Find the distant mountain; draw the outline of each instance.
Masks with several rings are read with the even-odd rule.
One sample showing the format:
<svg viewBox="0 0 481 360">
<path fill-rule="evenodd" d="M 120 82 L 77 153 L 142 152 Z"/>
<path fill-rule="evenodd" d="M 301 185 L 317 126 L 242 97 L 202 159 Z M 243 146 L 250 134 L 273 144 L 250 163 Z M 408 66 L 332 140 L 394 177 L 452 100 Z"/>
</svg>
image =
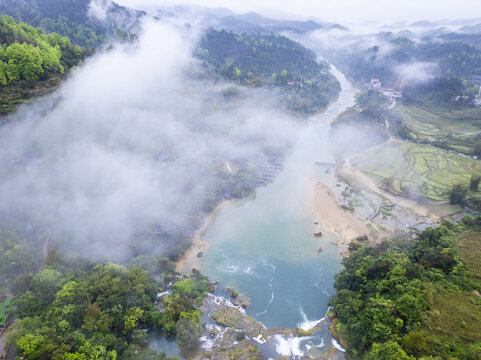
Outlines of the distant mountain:
<svg viewBox="0 0 481 360">
<path fill-rule="evenodd" d="M 431 37 L 437 37 L 437 38 L 447 42 L 460 42 L 465 43 L 477 48 L 481 47 L 481 22 L 476 24 L 466 25 L 462 27 L 457 31 L 449 31 L 445 28 L 441 28 L 445 31 L 440 31 L 436 33 L 430 33 Z"/>
<path fill-rule="evenodd" d="M 328 27 L 328 30 L 336 30 L 347 31 L 351 31 L 348 28 L 343 26 L 339 24 L 333 24 Z"/>
<path fill-rule="evenodd" d="M 376 45 L 371 47 L 366 50 L 354 47 L 351 53 L 347 53 L 348 49 L 343 48 L 333 56 L 333 61 L 340 64 L 349 76 L 360 82 L 367 83 L 373 78 L 378 78 L 389 87 L 396 87 L 403 83 L 403 79 L 413 82 L 422 82 L 435 77 L 457 78 L 469 80 L 473 74 L 481 73 L 481 34 L 446 34 L 431 38 L 416 39 L 412 40 L 405 37 L 397 37 L 397 34 L 385 32 L 377 35 L 375 39 Z"/>
<path fill-rule="evenodd" d="M 421 20 L 423 21 L 418 21 L 413 23 L 408 26 L 412 27 L 432 27 L 437 25 L 427 20 Z"/>
<path fill-rule="evenodd" d="M 333 30 L 350 31 L 347 28 L 339 24 L 310 20 L 279 20 L 270 18 L 254 12 L 250 12 L 245 14 L 236 14 L 227 9 L 221 8 L 214 8 L 214 9 L 197 6 L 160 6 L 156 8 L 155 13 L 158 17 L 167 17 L 176 16 L 190 18 L 202 18 L 206 26 L 212 27 L 217 30 L 230 30 L 239 34 L 272 33 L 290 32 L 298 34 L 303 34 L 321 29 L 328 30 Z"/>
<path fill-rule="evenodd" d="M 231 30 L 235 32 L 242 33 L 274 32 L 278 33 L 287 31 L 302 34 L 322 29 L 327 30 L 337 30 L 348 31 L 348 29 L 342 25 L 329 23 L 322 23 L 311 20 L 304 21 L 294 20 L 278 20 L 269 18 L 253 12 L 241 15 L 233 15 L 220 18 L 213 24 L 214 28 Z"/>
<path fill-rule="evenodd" d="M 479 24 L 465 26 L 460 29 L 462 32 L 469 33 L 481 33 L 481 23 L 477 23 Z"/>
<path fill-rule="evenodd" d="M 440 37 L 452 32 L 451 30 L 445 27 L 437 27 L 439 28 L 435 28 L 429 29 L 426 31 L 422 33 L 422 38 L 428 40 L 432 40 L 438 37 Z"/>
<path fill-rule="evenodd" d="M 479 23 L 481 20 L 481 18 L 469 18 L 467 19 L 458 19 L 444 20 L 440 21 L 440 23 L 442 22 L 443 24 L 448 25 L 465 26 L 472 25 Z"/>
<path fill-rule="evenodd" d="M 229 17 L 224 17 L 220 19 L 215 19 L 211 25 L 214 28 L 218 30 L 227 29 L 225 30 L 230 30 L 237 33 L 257 33 L 268 32 L 263 26 L 247 21 L 238 18 L 234 16 L 227 16 Z"/>
<path fill-rule="evenodd" d="M 220 7 L 214 8 L 209 8 L 200 6 L 192 5 L 181 5 L 165 6 L 159 5 L 161 6 L 150 6 L 151 13 L 162 16 L 164 14 L 188 17 L 205 18 L 219 18 L 233 15 L 234 14 L 231 10 L 224 8 Z"/>
<path fill-rule="evenodd" d="M 481 47 L 481 33 L 470 33 L 466 34 L 456 33 L 450 33 L 446 34 L 443 34 L 438 37 L 444 41 L 458 42 L 462 42 L 478 48 Z"/>
</svg>

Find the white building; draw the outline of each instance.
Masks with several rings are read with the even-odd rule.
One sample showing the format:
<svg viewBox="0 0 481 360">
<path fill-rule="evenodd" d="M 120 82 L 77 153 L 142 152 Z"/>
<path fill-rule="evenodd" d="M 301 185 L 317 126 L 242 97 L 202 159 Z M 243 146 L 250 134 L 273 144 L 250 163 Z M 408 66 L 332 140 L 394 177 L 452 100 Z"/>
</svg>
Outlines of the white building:
<svg viewBox="0 0 481 360">
<path fill-rule="evenodd" d="M 371 86 L 375 89 L 380 89 L 382 86 L 381 81 L 379 79 L 375 78 L 374 78 L 372 79 L 371 80 Z"/>
</svg>

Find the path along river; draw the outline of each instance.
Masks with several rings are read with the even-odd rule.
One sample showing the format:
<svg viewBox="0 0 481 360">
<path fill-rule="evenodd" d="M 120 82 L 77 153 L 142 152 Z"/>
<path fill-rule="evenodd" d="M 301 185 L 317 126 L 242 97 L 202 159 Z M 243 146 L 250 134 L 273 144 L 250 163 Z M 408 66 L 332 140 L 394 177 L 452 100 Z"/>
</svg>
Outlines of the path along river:
<svg viewBox="0 0 481 360">
<path fill-rule="evenodd" d="M 300 326 L 309 328 L 326 315 L 329 301 L 334 294 L 333 284 L 335 275 L 341 268 L 340 250 L 330 243 L 338 239 L 322 228 L 322 224 L 315 226 L 313 208 L 313 180 L 317 179 L 328 186 L 335 186 L 336 181 L 333 175 L 316 166 L 313 162 L 334 162 L 328 151 L 330 123 L 340 112 L 354 104 L 355 89 L 337 69 L 332 68 L 332 72 L 340 81 L 342 88 L 339 98 L 325 111 L 312 117 L 298 139 L 293 152 L 285 161 L 284 170 L 270 186 L 258 189 L 255 199 L 229 203 L 223 206 L 204 234 L 203 239 L 208 245 L 202 258 L 192 257 L 185 268 L 196 267 L 213 281 L 219 281 L 218 295 L 225 295 L 221 288 L 228 287 L 236 289 L 240 295 L 250 296 L 253 302 L 246 312 L 269 328 L 274 327 L 294 328 Z M 290 355 L 292 359 L 304 354 L 309 350 L 321 353 L 333 345 L 326 325 L 315 337 L 292 341 L 279 339 L 276 343 L 261 347 L 266 357 L 273 358 L 278 355 Z M 324 235 L 321 239 L 314 237 L 314 231 L 320 227 Z M 320 246 L 324 251 L 318 253 Z"/>
</svg>

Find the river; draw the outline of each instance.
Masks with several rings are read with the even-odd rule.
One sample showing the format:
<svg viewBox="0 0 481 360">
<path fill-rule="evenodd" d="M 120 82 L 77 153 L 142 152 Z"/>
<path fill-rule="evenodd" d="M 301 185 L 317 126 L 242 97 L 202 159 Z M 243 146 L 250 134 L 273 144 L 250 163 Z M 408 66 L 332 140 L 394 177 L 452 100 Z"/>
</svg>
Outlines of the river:
<svg viewBox="0 0 481 360">
<path fill-rule="evenodd" d="M 228 287 L 235 289 L 242 295 L 250 296 L 252 302 L 246 312 L 268 327 L 294 328 L 300 326 L 307 327 L 324 317 L 328 309 L 328 303 L 334 294 L 334 276 L 341 268 L 340 249 L 331 243 L 337 240 L 336 235 L 329 235 L 322 226 L 314 224 L 313 203 L 313 180 L 317 179 L 328 186 L 335 186 L 336 180 L 332 173 L 326 173 L 322 168 L 315 166 L 314 162 L 335 162 L 329 152 L 329 138 L 330 123 L 340 112 L 354 104 L 355 89 L 339 71 L 333 67 L 331 71 L 340 81 L 342 90 L 337 100 L 325 111 L 312 117 L 300 134 L 293 151 L 284 164 L 284 170 L 272 184 L 264 188 L 258 188 L 255 199 L 227 203 L 220 211 L 205 233 L 203 239 L 208 245 L 202 258 L 193 258 L 188 265 L 196 267 L 213 281 L 219 281 L 218 296 L 228 296 L 222 289 Z M 282 340 L 261 347 L 267 358 L 283 355 L 300 356 L 308 351 L 320 354 L 334 345 L 326 326 L 314 337 L 292 342 Z M 313 235 L 320 228 L 324 235 L 320 240 Z M 324 250 L 318 253 L 320 246 Z"/>
</svg>

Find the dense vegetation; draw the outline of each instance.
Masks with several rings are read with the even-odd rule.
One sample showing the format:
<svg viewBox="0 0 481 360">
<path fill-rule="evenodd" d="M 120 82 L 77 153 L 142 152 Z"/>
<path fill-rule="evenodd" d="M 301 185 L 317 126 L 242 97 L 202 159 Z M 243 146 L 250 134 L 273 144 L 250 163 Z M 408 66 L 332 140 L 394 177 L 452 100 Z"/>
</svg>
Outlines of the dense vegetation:
<svg viewBox="0 0 481 360">
<path fill-rule="evenodd" d="M 326 107 L 331 100 L 340 92 L 340 84 L 328 71 L 328 63 L 318 63 L 314 53 L 301 45 L 283 36 L 275 34 L 237 34 L 223 30 L 219 31 L 211 29 L 201 39 L 196 55 L 212 68 L 217 73 L 230 80 L 237 81 L 249 86 L 268 86 L 285 90 L 283 99 L 289 109 L 301 113 L 312 113 Z"/>
<path fill-rule="evenodd" d="M 65 69 L 76 65 L 83 57 L 83 51 L 79 46 L 73 47 L 67 37 L 63 37 L 55 33 L 45 34 L 43 30 L 39 28 L 35 28 L 22 22 L 17 24 L 14 19 L 8 16 L 2 16 L 0 19 L 0 42 L 2 45 L 0 49 L 0 85 L 5 86 L 13 82 L 24 80 L 29 81 L 43 80 L 54 74 L 63 74 Z"/>
<path fill-rule="evenodd" d="M 22 22 L 16 23 L 14 19 L 5 15 L 0 18 L 0 92 L 1 96 L 0 105 L 0 113 L 5 113 L 10 111 L 20 102 L 34 94 L 56 87 L 61 77 L 83 60 L 85 56 L 90 54 L 91 50 L 72 45 L 69 39 L 56 33 L 46 33 L 40 28 L 35 28 Z"/>
<path fill-rule="evenodd" d="M 214 289 L 206 278 L 194 270 L 192 276 L 185 276 L 181 279 L 175 272 L 175 264 L 163 254 L 152 256 L 138 256 L 130 260 L 128 268 L 108 262 L 96 264 L 79 257 L 72 252 L 55 249 L 53 236 L 48 232 L 44 232 L 39 228 L 30 228 L 23 223 L 2 223 L 0 235 L 0 294 L 13 292 L 16 311 L 8 313 L 19 318 L 12 340 L 19 352 L 28 359 L 94 359 L 112 359 L 116 356 L 121 359 L 164 359 L 162 354 L 157 355 L 146 348 L 146 329 L 159 329 L 164 335 L 177 338 L 183 351 L 188 352 L 196 349 L 202 329 L 198 307 L 206 293 Z M 173 260 L 181 253 L 184 243 L 177 236 L 172 240 L 177 245 L 168 252 Z M 171 294 L 162 297 L 162 305 L 157 304 L 157 292 L 166 290 L 172 281 Z"/>
<path fill-rule="evenodd" d="M 436 107 L 455 107 L 459 108 L 468 105 L 472 105 L 473 101 L 479 90 L 478 86 L 469 86 L 469 82 L 464 82 L 459 79 L 460 78 L 451 77 L 447 78 L 436 78 L 426 83 L 414 86 L 408 86 L 404 91 L 403 103 L 407 105 L 416 104 L 422 104 L 423 106 Z"/>
<path fill-rule="evenodd" d="M 442 42 L 427 38 L 417 42 L 403 37 L 399 37 L 392 33 L 379 33 L 376 38 L 378 45 L 373 46 L 366 50 L 359 48 L 354 50 L 349 57 L 342 53 L 335 55 L 337 60 L 343 67 L 350 77 L 361 83 L 367 83 L 373 78 L 379 78 L 386 87 L 402 88 L 404 92 L 403 102 L 407 104 L 422 104 L 426 106 L 449 107 L 471 106 L 479 89 L 471 84 L 471 76 L 481 74 L 481 49 L 461 41 Z"/>
<path fill-rule="evenodd" d="M 254 12 L 250 12 L 242 15 L 238 14 L 232 14 L 218 19 L 214 25 L 216 29 L 222 29 L 231 30 L 237 33 L 272 33 L 270 32 L 280 33 L 291 32 L 297 34 L 303 34 L 322 29 L 333 29 L 346 30 L 348 29 L 338 24 L 325 23 L 321 24 L 313 20 L 302 21 L 290 20 L 280 20 L 268 18 Z"/>
<path fill-rule="evenodd" d="M 137 24 L 137 20 L 145 14 L 143 12 L 135 11 L 129 9 L 118 5 L 114 3 L 110 4 L 106 2 L 104 5 L 108 5 L 106 21 L 99 21 L 91 17 L 89 13 L 89 8 L 90 0 L 65 1 L 49 0 L 5 0 L 0 3 L 0 14 L 8 14 L 18 21 L 22 21 L 42 28 L 47 32 L 56 32 L 63 36 L 67 36 L 75 44 L 82 46 L 96 47 L 104 43 L 109 36 L 115 36 L 118 30 L 122 32 L 130 32 Z"/>
<path fill-rule="evenodd" d="M 4 326 L 5 322 L 6 323 L 13 308 L 13 298 L 9 297 L 11 298 L 7 298 L 4 300 L 0 299 L 1 303 L 0 304 L 0 326 Z"/>
<path fill-rule="evenodd" d="M 331 302 L 336 316 L 334 328 L 345 341 L 350 356 L 355 359 L 481 359 L 481 319 L 479 290 L 481 290 L 480 271 L 478 258 L 481 244 L 481 217 L 464 217 L 463 224 L 455 225 L 445 222 L 441 227 L 424 230 L 414 241 L 402 240 L 387 241 L 377 246 L 368 246 L 358 242 L 350 244 L 350 256 L 343 261 L 345 268 L 336 276 L 335 285 L 338 293 Z"/>
<path fill-rule="evenodd" d="M 341 61 L 347 66 L 349 75 L 355 79 L 366 83 L 375 76 L 392 86 L 401 80 L 397 70 L 397 66 L 414 62 L 425 62 L 438 64 L 439 68 L 434 70 L 438 76 L 445 78 L 454 77 L 464 80 L 470 80 L 472 75 L 481 74 L 481 49 L 462 42 L 439 42 L 435 41 L 415 42 L 407 38 L 397 37 L 392 34 L 379 34 L 378 39 L 379 44 L 364 51 L 360 51 L 349 57 L 345 56 Z M 416 73 L 411 74 L 415 77 Z"/>
<path fill-rule="evenodd" d="M 209 30 L 201 40 L 199 52 L 206 61 L 222 71 L 227 71 L 226 76 L 236 77 L 235 72 L 228 70 L 237 68 L 241 71 L 240 78 L 245 79 L 250 72 L 265 79 L 271 79 L 273 72 L 282 77 L 281 71 L 285 69 L 291 79 L 296 78 L 306 80 L 317 76 L 322 69 L 322 65 L 316 62 L 314 53 L 295 42 L 283 36 L 272 34 L 263 34 L 241 35 L 223 30 L 219 31 Z"/>
<path fill-rule="evenodd" d="M 66 262 L 51 256 L 46 266 L 38 273 L 22 274 L 15 279 L 14 283 L 16 314 L 19 318 L 15 326 L 15 331 L 11 332 L 13 341 L 20 354 L 27 359 L 151 359 L 165 359 L 163 353 L 157 354 L 146 348 L 147 329 L 161 329 L 166 335 L 177 336 L 182 349 L 187 352 L 195 350 L 199 343 L 199 338 L 203 330 L 200 321 L 200 314 L 195 305 L 199 305 L 211 287 L 207 279 L 196 271 L 178 282 L 173 263 L 164 258 L 140 258 L 132 262 L 145 267 L 148 271 L 132 265 L 127 268 L 109 262 L 96 265 L 80 260 L 73 262 Z M 171 295 L 164 296 L 161 312 L 156 305 L 158 288 L 165 289 L 165 285 L 171 280 L 175 280 Z M 160 278 L 159 282 L 154 281 L 149 274 Z"/>
</svg>

